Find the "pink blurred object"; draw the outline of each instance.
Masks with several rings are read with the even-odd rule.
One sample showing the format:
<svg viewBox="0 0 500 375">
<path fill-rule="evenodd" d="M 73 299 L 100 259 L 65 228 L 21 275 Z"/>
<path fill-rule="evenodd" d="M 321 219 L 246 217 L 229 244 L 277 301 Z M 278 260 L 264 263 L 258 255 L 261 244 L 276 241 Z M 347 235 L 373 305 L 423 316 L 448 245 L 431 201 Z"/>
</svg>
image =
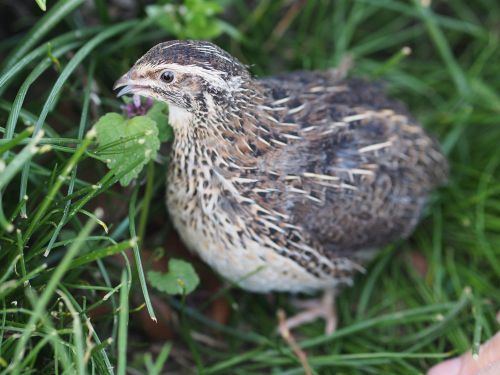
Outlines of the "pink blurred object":
<svg viewBox="0 0 500 375">
<path fill-rule="evenodd" d="M 138 95 L 134 95 L 132 102 L 121 106 L 122 110 L 124 110 L 128 118 L 132 118 L 132 117 L 145 115 L 150 108 L 151 108 L 153 104 L 153 100 L 150 98 L 143 98 Z"/>
</svg>

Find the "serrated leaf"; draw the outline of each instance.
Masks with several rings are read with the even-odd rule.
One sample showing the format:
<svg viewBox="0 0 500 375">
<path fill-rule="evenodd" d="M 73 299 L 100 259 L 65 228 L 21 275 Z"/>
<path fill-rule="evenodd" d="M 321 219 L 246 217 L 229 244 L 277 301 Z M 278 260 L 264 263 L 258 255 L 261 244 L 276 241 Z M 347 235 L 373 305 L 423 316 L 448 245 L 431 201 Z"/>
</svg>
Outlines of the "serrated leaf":
<svg viewBox="0 0 500 375">
<path fill-rule="evenodd" d="M 168 117 L 167 115 L 168 111 L 168 107 L 165 103 L 156 101 L 153 105 L 148 111 L 146 115 L 150 118 L 155 121 L 157 126 L 159 135 L 158 136 L 160 142 L 164 142 L 173 139 L 173 130 L 168 123 Z"/>
<path fill-rule="evenodd" d="M 158 129 L 154 120 L 146 116 L 138 116 L 128 119 L 117 113 L 108 113 L 100 118 L 95 126 L 97 134 L 97 141 L 102 151 L 98 152 L 99 156 L 104 158 L 108 167 L 115 175 L 123 172 L 127 172 L 120 180 L 121 186 L 126 186 L 137 176 L 148 162 L 155 157 L 160 145 L 158 138 Z"/>
<path fill-rule="evenodd" d="M 199 283 L 199 278 L 191 264 L 185 261 L 178 259 L 170 259 L 168 266 L 168 272 L 164 273 L 153 271 L 148 272 L 148 278 L 151 284 L 157 289 L 168 294 L 173 295 L 180 294 L 185 295 L 190 293 L 195 290 Z"/>
</svg>

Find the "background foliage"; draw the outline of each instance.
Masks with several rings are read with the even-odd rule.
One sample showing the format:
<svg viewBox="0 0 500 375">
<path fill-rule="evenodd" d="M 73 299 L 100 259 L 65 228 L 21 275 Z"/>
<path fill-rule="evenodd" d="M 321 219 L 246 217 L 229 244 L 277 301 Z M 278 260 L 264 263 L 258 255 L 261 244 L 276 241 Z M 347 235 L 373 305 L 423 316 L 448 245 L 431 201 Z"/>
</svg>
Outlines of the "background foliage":
<svg viewBox="0 0 500 375">
<path fill-rule="evenodd" d="M 168 141 L 132 184 L 124 188 L 117 182 L 139 165 L 132 164 L 124 170 L 107 170 L 105 152 L 118 158 L 121 147 L 138 135 L 126 135 L 114 144 L 96 142 L 92 127 L 104 113 L 122 111 L 110 87 L 152 44 L 172 38 L 210 38 L 250 66 L 254 75 L 261 76 L 294 69 L 323 69 L 336 66 L 347 53 L 355 60 L 351 74 L 385 81 L 390 94 L 405 101 L 416 117 L 440 139 L 452 165 L 449 185 L 438 192 L 416 233 L 407 241 L 387 247 L 363 275 L 359 275 L 354 288 L 344 290 L 338 299 L 339 328 L 333 336 L 324 337 L 322 322 L 306 325 L 294 333 L 316 374 L 419 374 L 445 356 L 472 349 L 499 330 L 495 312 L 499 309 L 500 253 L 500 64 L 499 32 L 500 2 L 493 0 L 404 1 L 400 0 L 277 1 L 203 0 L 142 2 L 65 0 L 4 2 L 0 6 L 0 336 L 0 371 L 4 374 L 159 373 L 163 371 L 214 374 L 302 373 L 302 366 L 275 331 L 278 306 L 292 313 L 287 295 L 259 296 L 227 286 L 194 260 L 203 285 L 190 295 L 171 296 L 148 289 L 143 269 L 132 264 L 142 258 L 143 268 L 160 270 L 172 256 L 188 258 L 169 226 L 163 202 Z M 176 274 L 187 272 L 186 263 L 182 263 Z M 153 308 L 159 323 L 150 323 Z M 161 140 L 169 140 L 172 134 L 165 130 Z"/>
</svg>

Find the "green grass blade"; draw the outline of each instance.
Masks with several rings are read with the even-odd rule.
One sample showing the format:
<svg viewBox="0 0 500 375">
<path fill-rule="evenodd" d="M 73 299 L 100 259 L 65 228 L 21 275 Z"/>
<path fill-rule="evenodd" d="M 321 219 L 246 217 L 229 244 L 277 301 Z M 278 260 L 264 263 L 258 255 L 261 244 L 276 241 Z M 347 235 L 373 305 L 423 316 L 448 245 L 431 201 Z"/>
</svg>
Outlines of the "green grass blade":
<svg viewBox="0 0 500 375">
<path fill-rule="evenodd" d="M 57 290 L 57 294 L 61 297 L 70 313 L 73 321 L 73 339 L 75 350 L 73 358 L 73 363 L 76 363 L 76 369 L 78 375 L 86 375 L 86 367 L 84 361 L 84 339 L 83 334 L 82 323 L 79 315 L 67 296 L 64 291 Z"/>
<path fill-rule="evenodd" d="M 41 10 L 45 12 L 46 10 L 46 0 L 35 0 L 38 5 L 39 6 Z"/>
<path fill-rule="evenodd" d="M 33 313 L 26 325 L 26 328 L 19 339 L 16 345 L 12 363 L 9 365 L 9 369 L 19 371 L 18 365 L 20 361 L 24 356 L 28 341 L 36 327 L 36 323 L 43 318 L 46 307 L 53 296 L 62 278 L 69 268 L 71 262 L 85 242 L 86 237 L 91 233 L 96 223 L 89 220 L 77 237 L 77 239 L 68 250 L 61 261 L 56 268 L 42 294 L 38 299 L 34 307 Z"/>
<path fill-rule="evenodd" d="M 164 365 L 168 358 L 171 350 L 172 348 L 172 344 L 170 343 L 166 343 L 162 348 L 159 354 L 158 355 L 155 363 L 149 374 L 150 375 L 160 375 L 162 372 Z"/>
<path fill-rule="evenodd" d="M 79 126 L 77 139 L 81 143 L 87 124 L 88 113 L 91 89 L 92 85 L 88 84 L 84 92 L 82 110 Z M 59 234 L 65 223 L 68 216 L 72 200 L 68 199 L 64 208 L 63 214 L 54 231 L 43 255 L 48 256 Z M 72 171 L 67 192 L 67 196 L 71 196 L 74 190 L 77 170 L 77 164 Z M 95 67 L 95 60 L 92 60 L 89 69 L 87 78 L 89 82 L 93 82 Z"/>
<path fill-rule="evenodd" d="M 29 127 L 25 129 L 13 139 L 8 140 L 4 143 L 0 144 L 0 155 L 4 154 L 5 152 L 18 145 L 21 144 L 24 139 L 28 137 L 33 133 L 34 127 Z"/>
<path fill-rule="evenodd" d="M 23 39 L 4 61 L 2 70 L 4 71 L 16 63 L 28 51 L 65 17 L 76 8 L 82 4 L 84 0 L 61 0 L 50 9 L 30 30 Z"/>
<path fill-rule="evenodd" d="M 4 135 L 4 140 L 10 140 L 14 134 L 16 125 L 18 121 L 23 103 L 29 88 L 36 80 L 51 64 L 51 60 L 47 57 L 37 65 L 30 73 L 19 89 L 10 111 L 6 126 L 6 131 Z M 76 47 L 80 43 L 71 43 L 54 51 L 54 56 L 60 56 Z"/>
<path fill-rule="evenodd" d="M 39 225 L 43 215 L 46 213 L 56 194 L 59 190 L 69 174 L 75 166 L 90 144 L 95 136 L 95 131 L 91 130 L 87 134 L 83 142 L 77 149 L 65 166 L 60 174 L 41 203 L 32 220 L 27 228 L 23 238 L 24 244 L 27 243 L 36 227 Z"/>
<path fill-rule="evenodd" d="M 150 299 L 141 259 L 139 247 L 136 240 L 134 244 L 133 249 L 134 258 L 141 287 L 145 301 L 148 312 L 152 320 L 156 322 L 157 321 L 152 304 Z M 136 204 L 138 189 L 136 188 L 133 193 L 130 201 L 129 210 L 129 226 L 130 234 L 131 238 L 136 238 L 135 220 L 136 208 Z M 138 241 L 141 241 L 140 237 Z"/>
<path fill-rule="evenodd" d="M 0 96 L 8 88 L 8 84 L 12 77 L 13 77 L 34 61 L 47 53 L 47 45 L 43 44 L 32 51 L 20 59 L 16 61 L 14 65 L 0 75 Z M 91 27 L 84 30 L 75 30 L 56 37 L 48 42 L 51 44 L 53 49 L 59 48 L 60 46 L 75 42 L 79 42 L 101 29 L 97 27 Z"/>
<path fill-rule="evenodd" d="M 106 347 L 110 345 L 112 340 L 108 339 L 101 342 L 101 341 L 95 329 L 92 327 L 92 337 L 96 344 L 91 350 L 91 358 L 93 358 L 97 365 L 98 370 L 97 374 L 110 375 L 114 374 L 113 367 L 108 356 L 106 351 Z M 90 322 L 90 319 L 82 308 L 73 296 L 67 289 L 64 285 L 60 285 L 60 289 L 64 291 L 66 295 L 80 315 L 85 321 Z"/>
<path fill-rule="evenodd" d="M 79 50 L 65 67 L 56 81 L 51 90 L 35 125 L 34 134 L 37 134 L 41 129 L 49 112 L 53 107 L 57 97 L 64 84 L 77 67 L 99 44 L 132 26 L 136 21 L 130 21 L 115 25 L 107 29 L 90 40 Z M 21 178 L 20 197 L 26 195 L 28 176 L 31 164 L 27 163 L 24 168 Z M 25 211 L 21 212 L 25 214 Z"/>
<path fill-rule="evenodd" d="M 91 252 L 73 260 L 70 266 L 70 269 L 82 266 L 84 265 L 104 258 L 124 251 L 134 246 L 137 242 L 137 238 L 132 238 L 132 239 L 107 247 L 101 249 L 93 250 Z"/>
<path fill-rule="evenodd" d="M 39 321 L 47 334 L 54 351 L 59 354 L 56 358 L 56 364 L 60 363 L 65 370 L 69 372 L 73 370 L 73 365 L 65 348 L 67 346 L 67 342 L 61 337 L 66 333 L 61 330 L 57 330 L 52 323 L 49 317 L 51 315 L 41 313 Z M 32 306 L 37 306 L 39 296 L 35 292 L 33 288 L 28 288 L 26 291 L 26 295 Z M 25 363 L 27 363 L 26 358 L 30 356 L 31 350 L 26 356 L 24 361 L 18 367 L 14 369 L 13 373 L 16 374 L 23 368 Z M 30 313 L 32 319 L 35 313 L 34 311 Z"/>
<path fill-rule="evenodd" d="M 431 10 L 427 7 L 422 5 L 421 1 L 417 0 L 414 0 L 415 7 L 423 19 L 429 34 L 441 57 L 445 63 L 459 93 L 463 95 L 467 94 L 469 90 L 467 80 L 464 72 L 461 67 L 457 62 L 454 57 L 447 40 L 440 28 L 439 28 L 431 14 Z"/>
<path fill-rule="evenodd" d="M 127 272 L 123 269 L 121 279 L 120 295 L 119 320 L 118 343 L 118 352 L 117 375 L 125 375 L 127 366 L 127 334 L 128 330 L 129 310 L 129 302 L 128 304 L 129 292 L 130 286 Z"/>
<path fill-rule="evenodd" d="M 143 200 L 140 214 L 138 234 L 138 238 L 140 239 L 141 248 L 144 243 L 145 232 L 148 218 L 149 216 L 149 208 L 151 201 L 153 193 L 154 181 L 154 177 L 155 167 L 153 161 L 150 161 L 147 167 L 146 178 L 146 187 Z"/>
<path fill-rule="evenodd" d="M 9 163 L 5 168 L 0 175 L 0 190 L 2 190 L 18 172 L 39 150 L 38 144 L 40 140 L 43 136 L 43 132 L 39 132 L 35 137 L 31 139 L 29 144 L 22 149 Z"/>
</svg>

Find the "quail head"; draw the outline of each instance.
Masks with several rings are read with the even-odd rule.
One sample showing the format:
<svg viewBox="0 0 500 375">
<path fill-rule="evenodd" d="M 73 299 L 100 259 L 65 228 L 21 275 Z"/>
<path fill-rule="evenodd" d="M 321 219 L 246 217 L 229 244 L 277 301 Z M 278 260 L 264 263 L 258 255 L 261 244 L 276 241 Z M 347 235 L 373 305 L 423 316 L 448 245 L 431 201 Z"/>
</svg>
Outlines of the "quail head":
<svg viewBox="0 0 500 375">
<path fill-rule="evenodd" d="M 336 290 L 343 285 L 350 285 L 354 275 L 379 249 L 393 241 L 410 235 L 418 222 L 430 192 L 447 178 L 447 164 L 437 144 L 398 102 L 387 98 L 379 85 L 359 79 L 346 79 L 337 70 L 292 72 L 265 78 L 254 79 L 245 66 L 225 51 L 211 43 L 203 41 L 169 41 L 155 46 L 139 59 L 131 69 L 116 82 L 115 88 L 121 88 L 119 95 L 134 93 L 168 103 L 170 123 L 174 130 L 175 138 L 168 174 L 167 205 L 174 225 L 185 243 L 221 275 L 245 289 L 256 292 L 280 291 L 303 292 L 318 290 Z"/>
</svg>

